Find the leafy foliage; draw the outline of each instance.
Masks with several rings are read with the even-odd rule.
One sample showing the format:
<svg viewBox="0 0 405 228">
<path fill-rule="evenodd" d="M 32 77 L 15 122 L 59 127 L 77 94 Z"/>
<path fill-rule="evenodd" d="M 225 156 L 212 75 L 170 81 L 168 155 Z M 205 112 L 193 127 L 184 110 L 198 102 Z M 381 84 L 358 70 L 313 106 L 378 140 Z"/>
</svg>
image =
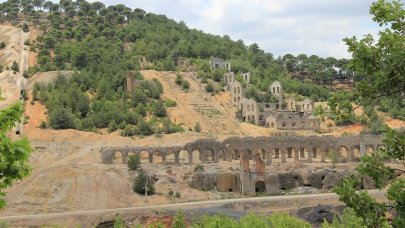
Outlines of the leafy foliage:
<svg viewBox="0 0 405 228">
<path fill-rule="evenodd" d="M 141 161 L 140 156 L 139 154 L 135 154 L 133 155 L 129 155 L 128 158 L 127 165 L 130 170 L 136 170 L 140 167 Z"/>
<path fill-rule="evenodd" d="M 32 149 L 27 138 L 25 136 L 23 139 L 15 141 L 10 139 L 6 134 L 9 131 L 14 127 L 16 123 L 20 121 L 23 111 L 23 106 L 20 102 L 12 105 L 7 108 L 0 110 L 0 159 L 1 163 L 0 168 L 0 174 L 2 178 L 0 180 L 0 190 L 4 189 L 12 185 L 13 181 L 20 180 L 25 177 L 30 173 L 30 168 L 28 164 L 29 157 Z M 0 198 L 0 208 L 2 208 L 6 205 L 4 199 Z M 6 192 L 0 191 L 0 196 L 4 196 Z"/>
</svg>

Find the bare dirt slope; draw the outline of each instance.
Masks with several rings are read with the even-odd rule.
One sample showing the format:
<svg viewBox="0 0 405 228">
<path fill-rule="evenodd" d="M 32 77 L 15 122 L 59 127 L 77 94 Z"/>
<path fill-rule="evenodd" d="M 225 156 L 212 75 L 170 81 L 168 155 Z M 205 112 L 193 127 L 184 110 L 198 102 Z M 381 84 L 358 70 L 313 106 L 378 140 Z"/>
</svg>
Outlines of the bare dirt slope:
<svg viewBox="0 0 405 228">
<path fill-rule="evenodd" d="M 182 123 L 185 129 L 193 129 L 196 123 L 200 122 L 202 128 L 202 132 L 206 133 L 222 135 L 244 135 L 257 136 L 270 135 L 274 130 L 262 128 L 251 124 L 241 123 L 235 116 L 236 109 L 231 103 L 229 92 L 223 92 L 217 95 L 213 96 L 206 92 L 204 87 L 199 81 L 195 73 L 181 73 L 184 79 L 190 83 L 190 89 L 187 91 L 182 90 L 181 87 L 175 84 L 176 72 L 161 72 L 150 70 L 146 71 L 140 71 L 145 78 L 150 80 L 154 78 L 158 79 L 162 84 L 164 89 L 163 98 L 174 100 L 177 102 L 177 106 L 173 108 L 169 108 L 168 112 L 171 120 L 177 123 Z"/>
<path fill-rule="evenodd" d="M 5 100 L 0 103 L 0 109 L 5 107 L 19 99 L 19 90 L 23 81 L 22 72 L 28 68 L 28 60 L 29 46 L 24 45 L 24 41 L 29 39 L 30 34 L 22 32 L 21 30 L 12 26 L 4 25 L 0 25 L 0 42 L 5 42 L 6 46 L 4 49 L 0 50 L 0 63 L 3 67 L 3 71 L 0 75 L 0 86 L 2 91 L 2 95 Z M 10 67 L 15 60 L 19 65 L 19 72 L 14 73 L 10 70 L 6 70 L 6 67 Z"/>
</svg>

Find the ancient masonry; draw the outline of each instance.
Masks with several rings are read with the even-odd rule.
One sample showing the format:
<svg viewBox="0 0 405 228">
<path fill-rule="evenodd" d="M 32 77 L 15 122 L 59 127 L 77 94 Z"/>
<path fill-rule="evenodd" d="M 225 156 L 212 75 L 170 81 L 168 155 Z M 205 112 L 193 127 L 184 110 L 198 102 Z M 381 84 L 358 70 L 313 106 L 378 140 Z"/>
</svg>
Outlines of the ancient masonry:
<svg viewBox="0 0 405 228">
<path fill-rule="evenodd" d="M 155 147 L 129 147 L 103 148 L 101 151 L 101 159 L 103 163 L 109 164 L 113 163 L 116 153 L 120 153 L 122 158 L 122 163 L 126 163 L 127 157 L 131 154 L 139 154 L 146 152 L 149 158 L 149 162 L 153 163 L 156 156 L 161 157 L 160 161 L 164 164 L 168 163 L 166 157 L 174 154 L 174 165 L 180 165 L 180 153 L 186 157 L 186 164 L 191 164 L 195 163 L 193 154 L 198 153 L 198 158 L 201 163 L 217 163 L 221 160 L 231 162 L 234 160 L 239 160 L 241 165 L 241 172 L 238 174 L 233 173 L 221 174 L 216 173 L 196 175 L 193 179 L 193 186 L 198 189 L 209 190 L 214 188 L 220 191 L 230 191 L 241 192 L 245 194 L 254 194 L 257 192 L 263 192 L 269 194 L 275 193 L 280 189 L 287 188 L 301 184 L 300 178 L 298 174 L 274 174 L 265 172 L 265 166 L 271 165 L 274 162 L 280 162 L 285 163 L 289 160 L 307 162 L 312 162 L 314 158 L 321 162 L 325 162 L 327 152 L 334 150 L 339 153 L 341 161 L 357 161 L 359 157 L 365 155 L 368 149 L 374 151 L 383 145 L 380 137 L 372 136 L 352 136 L 344 137 L 322 136 L 299 137 L 295 136 L 273 136 L 271 137 L 260 137 L 254 138 L 250 137 L 244 138 L 234 137 L 226 139 L 222 142 L 211 139 L 202 139 L 191 142 L 181 146 Z M 331 173 L 329 177 L 325 179 L 326 174 L 321 177 L 317 174 L 312 178 L 315 178 L 314 182 L 322 181 L 323 188 L 328 188 L 332 187 L 337 174 L 339 178 L 343 175 L 336 173 Z M 255 169 L 250 169 L 250 163 L 251 159 L 255 164 Z"/>
<path fill-rule="evenodd" d="M 273 82 L 269 88 L 270 92 L 277 98 L 278 102 L 274 103 L 259 103 L 252 99 L 247 99 L 245 96 L 245 89 L 241 82 L 237 81 L 234 72 L 224 73 L 224 81 L 231 94 L 231 101 L 234 106 L 238 108 L 239 112 L 239 118 L 243 121 L 266 127 L 279 129 L 280 130 L 312 130 L 317 131 L 320 127 L 320 120 L 312 115 L 312 111 L 314 106 L 313 102 L 307 98 L 302 101 L 297 101 L 293 98 L 283 99 L 283 89 L 279 81 Z M 250 79 L 250 73 L 242 73 L 241 77 L 245 85 L 249 87 Z"/>
</svg>

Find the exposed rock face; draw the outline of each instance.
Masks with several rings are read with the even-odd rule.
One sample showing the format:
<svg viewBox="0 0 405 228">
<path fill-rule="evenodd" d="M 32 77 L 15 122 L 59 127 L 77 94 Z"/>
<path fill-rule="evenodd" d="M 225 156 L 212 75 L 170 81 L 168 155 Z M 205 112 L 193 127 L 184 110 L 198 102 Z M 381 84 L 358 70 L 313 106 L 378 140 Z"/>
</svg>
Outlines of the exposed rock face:
<svg viewBox="0 0 405 228">
<path fill-rule="evenodd" d="M 293 172 L 289 172 L 287 173 L 282 173 L 278 174 L 279 180 L 279 186 L 280 190 L 286 190 L 296 188 L 303 185 L 304 184 L 302 176 L 298 173 Z"/>
<path fill-rule="evenodd" d="M 307 181 L 306 185 L 319 189 L 322 189 L 323 185 L 323 182 L 327 174 L 331 172 L 330 170 L 323 170 L 315 172 L 314 172 L 309 175 Z"/>
<path fill-rule="evenodd" d="M 192 179 L 192 181 L 190 185 L 193 188 L 204 191 L 215 190 L 216 188 L 217 179 L 218 175 L 217 173 L 203 173 L 197 172 L 199 173 L 195 173 Z"/>
<path fill-rule="evenodd" d="M 332 208 L 329 206 L 323 205 L 321 206 L 317 206 L 308 208 L 304 208 L 300 209 L 297 211 L 297 215 L 301 218 L 307 221 L 312 224 L 322 224 L 325 218 L 330 224 L 333 220 L 333 215 Z"/>
<path fill-rule="evenodd" d="M 325 190 L 329 190 L 338 184 L 345 176 L 348 176 L 353 173 L 352 172 L 346 171 L 341 171 L 337 172 L 334 172 L 328 173 L 323 181 L 323 187 L 321 187 Z"/>
</svg>

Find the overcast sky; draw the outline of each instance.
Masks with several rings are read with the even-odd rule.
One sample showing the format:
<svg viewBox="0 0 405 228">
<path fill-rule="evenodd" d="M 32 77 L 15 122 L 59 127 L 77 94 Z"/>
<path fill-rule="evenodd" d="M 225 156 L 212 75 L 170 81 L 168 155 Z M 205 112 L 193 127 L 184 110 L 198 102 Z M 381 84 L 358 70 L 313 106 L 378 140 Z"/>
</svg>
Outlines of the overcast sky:
<svg viewBox="0 0 405 228">
<path fill-rule="evenodd" d="M 305 53 L 309 55 L 314 54 L 321 56 L 348 57 L 347 49 L 342 39 L 354 35 L 358 37 L 370 33 L 374 35 L 378 33 L 378 26 L 373 21 L 368 9 L 373 0 L 99 0 L 107 5 L 124 4 L 132 8 L 141 8 L 149 12 L 166 15 L 178 21 L 184 21 L 189 27 L 194 28 L 218 35 L 228 35 L 234 40 L 243 39 L 247 45 L 256 43 L 267 52 L 271 52 L 276 56 L 288 53 L 295 54 Z"/>
<path fill-rule="evenodd" d="M 202 30 L 206 32 L 218 35 L 229 35 L 233 40 L 242 39 L 247 44 L 256 43 L 267 52 L 271 52 L 276 56 L 288 53 L 297 54 L 304 53 L 309 54 L 316 54 L 320 56 L 349 57 L 346 46 L 341 39 L 355 35 L 359 37 L 367 33 L 378 34 L 378 25 L 373 21 L 368 9 L 373 0 L 125 0 L 102 0 L 106 5 L 122 3 L 132 8 L 141 8 L 149 12 L 166 15 L 178 21 L 182 20 L 190 27 Z"/>
</svg>

